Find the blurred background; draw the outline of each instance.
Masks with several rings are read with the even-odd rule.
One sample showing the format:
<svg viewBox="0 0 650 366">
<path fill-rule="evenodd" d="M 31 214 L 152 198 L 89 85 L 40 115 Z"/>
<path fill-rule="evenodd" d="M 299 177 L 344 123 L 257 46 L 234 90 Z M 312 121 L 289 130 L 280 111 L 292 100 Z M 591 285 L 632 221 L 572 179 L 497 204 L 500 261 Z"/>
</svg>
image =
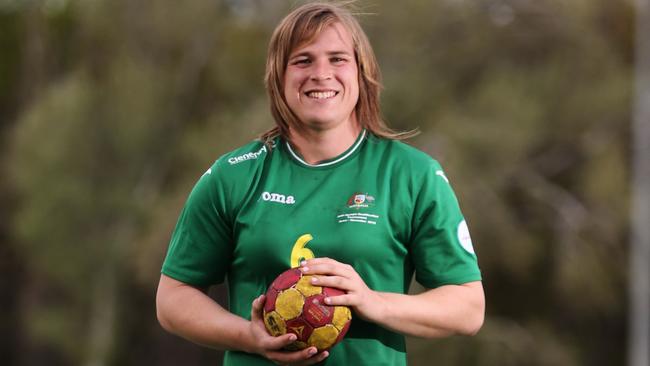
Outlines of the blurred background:
<svg viewBox="0 0 650 366">
<path fill-rule="evenodd" d="M 160 268 L 177 215 L 194 183 L 219 155 L 247 142 L 273 124 L 263 86 L 266 47 L 275 24 L 298 2 L 277 0 L 141 1 L 132 0 L 0 0 L 0 362 L 4 365 L 220 365 L 222 355 L 165 333 L 156 321 L 154 299 Z M 445 167 L 469 223 L 483 275 L 487 301 L 487 321 L 477 337 L 436 340 L 408 339 L 411 365 L 481 365 L 624 365 L 627 359 L 628 253 L 630 232 L 631 134 L 634 94 L 634 6 L 630 0 L 370 0 L 355 3 L 384 73 L 383 113 L 395 129 L 421 129 L 421 134 L 409 142 L 437 158 Z M 228 291 L 220 286 L 211 293 L 223 302 Z"/>
</svg>

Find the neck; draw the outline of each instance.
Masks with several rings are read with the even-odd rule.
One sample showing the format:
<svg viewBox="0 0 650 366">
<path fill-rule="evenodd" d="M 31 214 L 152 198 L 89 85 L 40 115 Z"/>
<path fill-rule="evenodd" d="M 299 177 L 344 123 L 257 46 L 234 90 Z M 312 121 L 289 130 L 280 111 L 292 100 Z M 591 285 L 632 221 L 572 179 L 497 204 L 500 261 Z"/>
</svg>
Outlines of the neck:
<svg viewBox="0 0 650 366">
<path fill-rule="evenodd" d="M 318 131 L 314 130 L 297 131 L 294 129 L 290 129 L 290 142 L 295 150 L 297 150 L 305 161 L 310 164 L 317 164 L 323 161 L 334 158 L 344 152 L 353 145 L 362 129 L 355 123 L 346 123 L 334 129 L 322 130 Z"/>
</svg>

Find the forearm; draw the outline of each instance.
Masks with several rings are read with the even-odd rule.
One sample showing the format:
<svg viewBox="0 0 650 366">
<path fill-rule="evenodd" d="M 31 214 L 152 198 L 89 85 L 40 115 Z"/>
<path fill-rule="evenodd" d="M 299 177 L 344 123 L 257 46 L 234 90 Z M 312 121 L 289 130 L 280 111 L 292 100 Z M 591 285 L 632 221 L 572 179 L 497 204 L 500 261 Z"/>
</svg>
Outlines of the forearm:
<svg viewBox="0 0 650 366">
<path fill-rule="evenodd" d="M 483 324 L 485 303 L 482 283 L 478 281 L 457 285 L 441 286 L 417 295 L 409 295 L 377 292 L 370 289 L 352 266 L 327 258 L 314 258 L 302 262 L 300 268 L 303 274 L 312 275 L 311 283 L 343 290 L 345 294 L 325 298 L 326 303 L 332 305 L 344 305 L 352 307 L 356 314 L 362 318 L 403 334 L 422 337 L 434 338 L 457 334 L 474 335 Z"/>
<path fill-rule="evenodd" d="M 382 300 L 382 310 L 375 321 L 385 327 L 401 333 L 413 336 L 431 338 L 437 338 L 457 334 L 472 335 L 478 332 L 484 320 L 484 298 L 482 286 L 480 282 L 467 283 L 469 284 L 444 286 L 415 295 L 408 295 L 393 293 L 377 293 Z"/>
<path fill-rule="evenodd" d="M 249 352 L 252 350 L 252 341 L 248 325 L 249 321 L 231 313 L 225 309 L 200 290 L 172 279 L 163 275 L 159 286 L 156 300 L 157 314 L 160 324 L 168 331 L 198 344 L 217 349 L 241 350 Z"/>
</svg>

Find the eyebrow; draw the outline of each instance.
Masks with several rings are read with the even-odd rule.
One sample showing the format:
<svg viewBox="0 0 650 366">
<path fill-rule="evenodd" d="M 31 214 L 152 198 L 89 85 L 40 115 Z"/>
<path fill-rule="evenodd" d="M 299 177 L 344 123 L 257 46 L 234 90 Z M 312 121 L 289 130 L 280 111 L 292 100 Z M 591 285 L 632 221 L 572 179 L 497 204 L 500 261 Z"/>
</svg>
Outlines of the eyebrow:
<svg viewBox="0 0 650 366">
<path fill-rule="evenodd" d="M 329 56 L 332 56 L 345 55 L 349 56 L 353 55 L 349 52 L 341 50 L 336 50 L 338 51 L 328 51 L 325 53 Z M 307 51 L 303 51 L 298 53 L 294 55 L 290 55 L 289 59 L 294 59 L 294 58 L 310 56 L 312 55 L 312 53 Z"/>
</svg>

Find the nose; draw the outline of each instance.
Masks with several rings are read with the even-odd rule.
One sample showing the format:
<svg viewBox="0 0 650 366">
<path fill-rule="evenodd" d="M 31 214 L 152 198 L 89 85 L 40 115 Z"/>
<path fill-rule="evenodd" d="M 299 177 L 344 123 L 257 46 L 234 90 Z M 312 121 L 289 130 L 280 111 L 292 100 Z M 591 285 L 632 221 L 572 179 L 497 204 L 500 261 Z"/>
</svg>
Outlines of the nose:
<svg viewBox="0 0 650 366">
<path fill-rule="evenodd" d="M 331 67 L 327 61 L 319 60 L 313 64 L 311 79 L 315 81 L 327 80 L 332 78 L 332 71 Z"/>
</svg>

